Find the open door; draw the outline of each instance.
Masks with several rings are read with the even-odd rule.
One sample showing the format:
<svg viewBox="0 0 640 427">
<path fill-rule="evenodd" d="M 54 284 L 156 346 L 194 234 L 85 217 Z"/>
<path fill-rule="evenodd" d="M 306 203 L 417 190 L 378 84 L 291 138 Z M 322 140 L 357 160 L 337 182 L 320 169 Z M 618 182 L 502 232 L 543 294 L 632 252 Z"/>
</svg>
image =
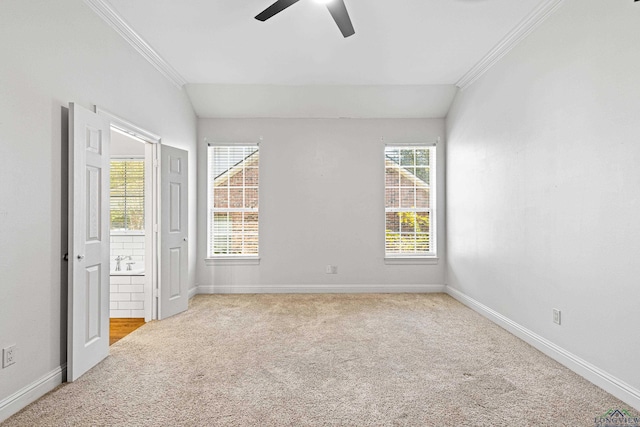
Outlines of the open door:
<svg viewBox="0 0 640 427">
<path fill-rule="evenodd" d="M 160 213 L 160 278 L 159 319 L 164 319 L 186 310 L 188 306 L 188 286 L 187 282 L 188 274 L 188 190 L 187 185 L 188 163 L 188 155 L 186 151 L 161 144 L 160 163 L 161 168 L 160 175 L 161 208 Z"/>
<path fill-rule="evenodd" d="M 69 255 L 67 381 L 74 381 L 102 360 L 108 355 L 109 341 L 109 174 L 110 167 L 109 147 L 110 125 L 108 120 L 71 102 L 69 108 Z"/>
</svg>

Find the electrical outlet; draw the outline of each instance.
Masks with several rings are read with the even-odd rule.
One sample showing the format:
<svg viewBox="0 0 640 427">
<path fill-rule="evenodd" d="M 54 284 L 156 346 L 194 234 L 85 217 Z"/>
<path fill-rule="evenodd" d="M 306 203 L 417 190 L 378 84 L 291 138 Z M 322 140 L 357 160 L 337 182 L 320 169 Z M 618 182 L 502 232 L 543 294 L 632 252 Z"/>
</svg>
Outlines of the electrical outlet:
<svg viewBox="0 0 640 427">
<path fill-rule="evenodd" d="M 561 324 L 561 311 L 557 309 L 553 309 L 553 322 L 559 325 Z"/>
<path fill-rule="evenodd" d="M 3 349 L 3 363 L 1 367 L 6 368 L 16 362 L 16 345 L 12 345 Z"/>
<path fill-rule="evenodd" d="M 325 271 L 326 274 L 337 274 L 337 266 L 331 265 L 327 265 Z"/>
</svg>

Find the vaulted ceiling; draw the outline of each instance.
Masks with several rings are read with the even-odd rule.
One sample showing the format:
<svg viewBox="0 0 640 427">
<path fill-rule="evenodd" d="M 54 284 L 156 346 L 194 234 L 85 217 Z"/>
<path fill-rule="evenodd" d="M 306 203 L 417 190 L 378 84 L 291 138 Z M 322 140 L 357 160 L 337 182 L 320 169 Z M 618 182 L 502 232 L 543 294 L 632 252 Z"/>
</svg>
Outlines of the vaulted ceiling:
<svg viewBox="0 0 640 427">
<path fill-rule="evenodd" d="M 179 81 L 187 82 L 187 90 L 199 116 L 255 116 L 318 117 L 363 116 L 444 117 L 457 88 L 473 77 L 478 64 L 500 54 L 500 46 L 516 41 L 560 1 L 552 0 L 345 0 L 356 31 L 354 37 L 343 38 L 325 6 L 313 0 L 302 0 L 264 23 L 253 18 L 270 4 L 273 0 L 84 0 L 90 3 L 106 5 L 160 56 L 172 68 Z M 337 99 L 333 110 L 329 99 Z M 377 101 L 379 109 L 371 107 Z"/>
</svg>

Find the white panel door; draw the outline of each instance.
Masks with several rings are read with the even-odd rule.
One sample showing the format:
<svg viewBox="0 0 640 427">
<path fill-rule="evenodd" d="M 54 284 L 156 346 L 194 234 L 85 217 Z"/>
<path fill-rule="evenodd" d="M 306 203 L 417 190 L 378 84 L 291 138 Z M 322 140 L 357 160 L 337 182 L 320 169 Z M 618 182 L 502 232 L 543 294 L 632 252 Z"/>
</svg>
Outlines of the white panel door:
<svg viewBox="0 0 640 427">
<path fill-rule="evenodd" d="M 161 192 L 160 226 L 161 230 L 160 243 L 160 278 L 159 319 L 164 319 L 186 310 L 188 306 L 188 240 L 188 215 L 187 180 L 188 168 L 186 151 L 161 144 L 160 149 L 161 176 L 160 180 Z"/>
<path fill-rule="evenodd" d="M 67 380 L 71 382 L 77 379 L 107 356 L 109 347 L 109 174 L 110 165 L 109 148 L 110 122 L 99 115 L 70 102 L 69 109 L 69 257 Z"/>
</svg>

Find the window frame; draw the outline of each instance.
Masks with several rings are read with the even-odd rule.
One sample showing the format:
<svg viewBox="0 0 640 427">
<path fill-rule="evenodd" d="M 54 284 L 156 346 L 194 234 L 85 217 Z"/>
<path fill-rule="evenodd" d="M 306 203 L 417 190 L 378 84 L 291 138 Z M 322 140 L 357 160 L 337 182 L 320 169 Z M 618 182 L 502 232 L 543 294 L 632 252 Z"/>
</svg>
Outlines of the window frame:
<svg viewBox="0 0 640 427">
<path fill-rule="evenodd" d="M 260 256 L 260 211 L 259 207 L 260 203 L 260 178 L 258 178 L 257 190 L 258 207 L 250 210 L 258 215 L 258 227 L 257 231 L 258 245 L 257 243 L 258 250 L 256 254 L 220 254 L 210 253 L 213 244 L 212 240 L 214 231 L 213 218 L 216 212 L 213 203 L 214 196 L 212 171 L 210 162 L 211 150 L 217 147 L 231 147 L 235 148 L 244 147 L 256 147 L 258 154 L 260 150 L 259 142 L 207 142 L 207 244 L 206 248 L 207 254 L 205 260 L 205 265 L 255 265 L 259 264 Z M 247 213 L 249 208 L 237 208 L 237 211 Z M 258 162 L 258 177 L 260 176 L 260 165 Z M 233 208 L 228 208 L 226 212 L 232 212 Z M 244 184 L 242 188 L 247 187 Z"/>
<path fill-rule="evenodd" d="M 385 143 L 383 150 L 383 166 L 384 184 L 383 189 L 384 221 L 384 256 L 385 264 L 398 264 L 402 265 L 411 264 L 438 264 L 437 237 L 437 173 L 438 159 L 437 140 L 429 142 L 401 142 Z M 387 213 L 392 212 L 420 212 L 424 210 L 413 208 L 391 208 L 387 207 L 387 148 L 400 149 L 416 149 L 421 148 L 428 149 L 430 153 L 429 164 L 429 206 L 428 210 L 429 214 L 429 251 L 424 253 L 387 253 Z"/>
</svg>

